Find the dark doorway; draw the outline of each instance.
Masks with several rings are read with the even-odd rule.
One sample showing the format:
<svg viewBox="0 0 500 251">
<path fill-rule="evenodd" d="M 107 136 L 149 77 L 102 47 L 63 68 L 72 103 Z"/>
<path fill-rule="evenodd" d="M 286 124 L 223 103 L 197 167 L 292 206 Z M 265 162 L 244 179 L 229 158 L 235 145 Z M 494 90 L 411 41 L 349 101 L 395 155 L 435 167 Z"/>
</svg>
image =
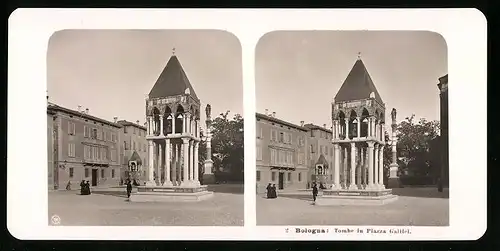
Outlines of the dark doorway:
<svg viewBox="0 0 500 251">
<path fill-rule="evenodd" d="M 97 186 L 98 170 L 96 169 L 92 169 L 91 181 L 91 185 L 93 186 Z"/>
<path fill-rule="evenodd" d="M 284 174 L 285 173 L 281 172 L 279 174 L 279 179 L 278 183 L 279 181 L 278 187 L 280 190 L 284 189 Z"/>
</svg>

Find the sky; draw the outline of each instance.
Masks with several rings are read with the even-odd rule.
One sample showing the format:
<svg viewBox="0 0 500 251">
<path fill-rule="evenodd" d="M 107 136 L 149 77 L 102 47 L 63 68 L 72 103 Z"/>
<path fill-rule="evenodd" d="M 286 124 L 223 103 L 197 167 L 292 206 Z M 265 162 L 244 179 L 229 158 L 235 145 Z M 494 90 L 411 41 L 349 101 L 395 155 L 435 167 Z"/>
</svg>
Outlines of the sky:
<svg viewBox="0 0 500 251">
<path fill-rule="evenodd" d="M 276 112 L 276 117 L 296 124 L 302 122 L 331 126 L 331 103 L 358 57 L 359 53 L 386 107 L 386 121 L 390 121 L 390 111 L 396 107 L 398 122 L 414 114 L 416 118 L 424 118 L 428 120 L 439 120 L 439 99 L 438 78 L 447 74 L 447 48 L 445 40 L 437 33 L 422 31 L 276 31 L 267 34 L 260 39 L 256 48 L 256 111 L 262 113 L 267 109 L 271 112 Z"/>
<path fill-rule="evenodd" d="M 213 117 L 228 110 L 233 114 L 243 112 L 242 60 L 239 40 L 231 34 L 223 31 L 207 30 L 178 30 L 63 30 L 53 34 L 49 41 L 47 56 L 48 90 L 49 101 L 67 108 L 77 110 L 79 104 L 84 109 L 89 107 L 89 114 L 111 121 L 116 115 L 119 120 L 127 120 L 131 122 L 139 120 L 142 125 L 146 120 L 145 98 L 155 83 L 172 54 L 172 49 L 175 48 L 175 53 L 184 69 L 202 105 L 200 114 L 205 121 L 205 107 L 207 103 L 211 104 Z"/>
</svg>

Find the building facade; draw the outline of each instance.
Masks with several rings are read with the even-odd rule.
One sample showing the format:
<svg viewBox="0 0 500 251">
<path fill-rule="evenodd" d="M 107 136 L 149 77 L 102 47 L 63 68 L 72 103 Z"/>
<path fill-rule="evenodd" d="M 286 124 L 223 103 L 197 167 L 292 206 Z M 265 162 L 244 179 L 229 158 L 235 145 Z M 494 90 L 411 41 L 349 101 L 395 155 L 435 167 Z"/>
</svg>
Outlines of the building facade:
<svg viewBox="0 0 500 251">
<path fill-rule="evenodd" d="M 322 127 L 312 124 L 307 124 L 303 126 L 309 129 L 307 140 L 308 144 L 308 157 L 307 161 L 308 171 L 308 189 L 314 181 L 315 182 L 320 183 L 327 187 L 332 184 L 333 172 L 332 168 L 333 166 L 333 158 L 332 131 L 326 128 L 326 123 Z"/>
<path fill-rule="evenodd" d="M 120 173 L 122 182 L 128 178 L 133 178 L 139 182 L 147 180 L 147 168 L 149 164 L 148 155 L 148 143 L 146 138 L 147 134 L 147 129 L 145 126 L 141 126 L 138 120 L 134 123 L 124 120 L 120 120 L 115 122 L 119 124 L 123 127 L 119 131 L 121 140 L 120 149 L 121 171 Z"/>
<path fill-rule="evenodd" d="M 119 184 L 120 176 L 119 141 L 120 143 L 119 131 L 122 127 L 121 125 L 98 118 L 88 114 L 88 109 L 85 111 L 78 111 L 69 109 L 53 104 L 48 104 L 47 110 L 48 118 L 48 134 L 50 134 L 48 140 L 49 189 L 65 189 L 69 182 L 72 189 L 77 188 L 82 180 L 88 180 L 92 186 L 110 186 Z"/>
<path fill-rule="evenodd" d="M 269 183 L 276 184 L 278 189 L 297 188 L 297 189 L 306 188 L 309 172 L 306 161 L 307 155 L 307 141 L 308 129 L 302 126 L 296 125 L 276 118 L 275 114 L 263 114 L 257 113 L 256 116 L 256 138 L 257 192 L 260 193 L 265 192 L 266 187 Z"/>
<path fill-rule="evenodd" d="M 54 135 L 56 135 L 54 132 L 53 122 L 55 113 L 53 110 L 47 110 L 47 146 L 48 168 L 48 188 L 50 189 L 54 189 L 54 170 L 58 170 L 58 168 L 54 168 L 54 153 L 58 152 L 54 148 Z"/>
</svg>

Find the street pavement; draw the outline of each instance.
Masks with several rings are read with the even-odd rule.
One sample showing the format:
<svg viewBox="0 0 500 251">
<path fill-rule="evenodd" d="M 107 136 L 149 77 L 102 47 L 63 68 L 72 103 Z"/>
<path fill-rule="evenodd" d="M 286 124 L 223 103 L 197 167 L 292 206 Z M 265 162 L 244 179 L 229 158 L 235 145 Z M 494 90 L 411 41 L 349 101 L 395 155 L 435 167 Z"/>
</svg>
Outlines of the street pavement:
<svg viewBox="0 0 500 251">
<path fill-rule="evenodd" d="M 244 199 L 242 185 L 215 185 L 208 188 L 214 192 L 214 197 L 209 200 L 199 202 L 141 203 L 127 201 L 124 189 L 95 189 L 91 195 L 85 196 L 79 195 L 79 191 L 59 191 L 49 192 L 48 197 L 49 225 L 54 214 L 58 220 L 58 225 L 69 226 L 243 226 L 244 212 Z"/>
<path fill-rule="evenodd" d="M 447 197 L 447 190 L 444 194 L 435 192 L 436 188 L 403 188 L 394 190 L 394 194 L 399 194 L 398 200 L 389 204 L 378 206 L 316 206 L 312 204 L 312 196 L 292 196 L 288 197 L 278 195 L 277 199 L 266 199 L 263 194 L 258 194 L 256 203 L 257 207 L 257 225 L 375 225 L 398 226 L 449 226 L 449 200 Z"/>
</svg>

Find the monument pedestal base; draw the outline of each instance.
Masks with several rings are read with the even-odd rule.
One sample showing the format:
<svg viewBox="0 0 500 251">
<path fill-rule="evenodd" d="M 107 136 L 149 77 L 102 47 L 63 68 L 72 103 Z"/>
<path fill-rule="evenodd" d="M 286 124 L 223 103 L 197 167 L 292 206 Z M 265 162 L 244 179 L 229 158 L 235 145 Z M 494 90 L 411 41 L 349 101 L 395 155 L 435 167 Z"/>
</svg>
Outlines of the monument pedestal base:
<svg viewBox="0 0 500 251">
<path fill-rule="evenodd" d="M 212 171 L 213 165 L 213 161 L 211 160 L 205 160 L 204 165 L 203 183 L 204 185 L 209 184 L 215 184 L 215 177 Z"/>
<path fill-rule="evenodd" d="M 396 178 L 388 178 L 388 188 L 400 188 L 401 186 L 401 185 L 400 181 L 398 177 L 394 177 Z"/>
<path fill-rule="evenodd" d="M 196 185 L 188 186 L 187 184 L 184 186 L 173 186 L 169 187 L 159 186 L 142 186 L 138 187 L 136 193 L 131 194 L 130 199 L 131 202 L 196 202 L 205 200 L 209 199 L 213 197 L 213 192 L 207 190 L 207 186 L 200 186 Z"/>
<path fill-rule="evenodd" d="M 203 183 L 204 185 L 209 184 L 215 184 L 215 175 L 213 174 L 203 174 Z"/>
<path fill-rule="evenodd" d="M 382 205 L 387 204 L 393 202 L 397 200 L 398 196 L 392 194 L 392 189 L 355 190 L 337 189 L 335 190 L 323 190 L 323 194 L 316 199 L 316 205 L 322 206 L 335 205 Z"/>
</svg>

